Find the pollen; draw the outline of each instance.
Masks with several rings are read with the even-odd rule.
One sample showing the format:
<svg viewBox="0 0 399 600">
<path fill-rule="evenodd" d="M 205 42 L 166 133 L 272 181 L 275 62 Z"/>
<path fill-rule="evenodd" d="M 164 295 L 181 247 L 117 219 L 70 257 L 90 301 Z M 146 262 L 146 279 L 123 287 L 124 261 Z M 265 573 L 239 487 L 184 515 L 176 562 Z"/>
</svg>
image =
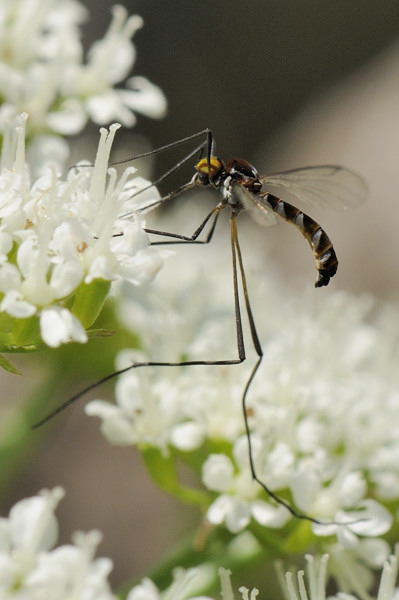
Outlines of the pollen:
<svg viewBox="0 0 399 600">
<path fill-rule="evenodd" d="M 76 245 L 76 249 L 78 253 L 82 253 L 86 250 L 88 246 L 86 242 L 83 241 Z"/>
</svg>

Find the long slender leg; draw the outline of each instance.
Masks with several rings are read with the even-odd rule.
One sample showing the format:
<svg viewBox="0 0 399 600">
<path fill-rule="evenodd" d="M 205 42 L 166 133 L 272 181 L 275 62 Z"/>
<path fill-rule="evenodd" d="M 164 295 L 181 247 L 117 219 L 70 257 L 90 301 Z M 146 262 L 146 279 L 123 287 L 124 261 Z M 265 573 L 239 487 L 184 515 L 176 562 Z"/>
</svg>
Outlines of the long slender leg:
<svg viewBox="0 0 399 600">
<path fill-rule="evenodd" d="M 240 364 L 245 361 L 246 356 L 242 325 L 238 283 L 237 258 L 252 341 L 258 357 L 257 361 L 252 370 L 245 386 L 242 398 L 242 408 L 246 434 L 248 441 L 249 460 L 252 477 L 275 502 L 285 507 L 294 517 L 318 524 L 324 524 L 317 519 L 296 511 L 290 504 L 279 497 L 261 480 L 257 474 L 253 458 L 250 426 L 248 421 L 247 402 L 247 395 L 263 357 L 263 353 L 258 336 L 250 303 L 244 267 L 238 238 L 236 220 L 236 213 L 232 211 L 230 221 L 230 238 L 232 259 L 234 305 L 238 357 L 234 359 L 226 359 L 214 361 L 199 360 L 176 362 L 165 362 L 151 361 L 140 363 L 134 363 L 110 374 L 97 381 L 69 399 L 47 415 L 33 426 L 33 430 L 43 425 L 90 391 L 111 380 L 135 368 L 148 367 L 210 366 L 233 365 Z M 209 214 L 194 233 L 192 238 L 186 238 L 176 235 L 177 239 L 176 243 L 182 242 L 195 243 L 194 234 L 199 235 L 211 216 L 215 214 L 214 222 L 210 233 L 213 233 L 221 207 L 217 206 Z M 176 234 L 165 234 L 172 236 Z"/>
<path fill-rule="evenodd" d="M 235 217 L 233 212 L 231 222 L 232 236 L 235 254 L 237 254 L 246 309 L 248 317 L 252 341 L 258 358 L 251 372 L 243 392 L 242 401 L 242 406 L 246 435 L 248 442 L 248 447 L 249 461 L 252 477 L 264 490 L 267 494 L 279 504 L 285 507 L 294 517 L 312 522 L 318 524 L 323 524 L 317 519 L 301 513 L 297 511 L 287 502 L 278 496 L 261 480 L 257 474 L 253 457 L 253 453 L 250 428 L 248 420 L 247 401 L 248 392 L 263 358 L 263 353 L 257 332 L 249 298 L 245 272 L 239 243 Z M 233 260 L 233 268 L 235 268 Z"/>
<path fill-rule="evenodd" d="M 110 166 L 118 165 L 127 163 L 142 158 L 155 155 L 171 149 L 185 144 L 204 135 L 208 136 L 207 137 L 206 141 L 201 144 L 196 151 L 201 147 L 209 146 L 212 147 L 213 143 L 213 136 L 212 131 L 208 128 L 196 133 L 163 146 L 125 159 L 121 161 L 110 163 Z"/>
<path fill-rule="evenodd" d="M 234 308 L 235 314 L 237 344 L 238 358 L 234 359 L 226 359 L 214 361 L 200 360 L 176 362 L 164 362 L 152 361 L 140 363 L 134 363 L 124 368 L 114 372 L 87 387 L 80 392 L 69 399 L 47 415 L 37 423 L 33 425 L 33 429 L 40 427 L 60 413 L 77 400 L 84 396 L 85 394 L 106 382 L 117 377 L 122 374 L 131 370 L 131 369 L 151 366 L 158 367 L 198 366 L 206 365 L 210 366 L 233 365 L 242 363 L 245 359 L 245 350 L 243 338 L 242 324 L 239 299 L 236 258 L 235 241 L 233 233 L 233 228 L 231 228 L 231 247 L 233 267 Z"/>
<path fill-rule="evenodd" d="M 149 204 L 139 208 L 138 209 L 121 215 L 121 218 L 125 218 L 133 214 L 137 213 L 142 214 L 147 212 L 165 203 L 179 195 L 184 192 L 192 188 L 196 185 L 194 178 L 188 182 L 182 185 L 171 192 L 165 196 Z M 132 195 L 134 197 L 156 185 L 154 182 Z"/>
<path fill-rule="evenodd" d="M 145 228 L 146 233 L 174 238 L 174 241 L 168 241 L 152 242 L 151 245 L 163 245 L 168 244 L 189 243 L 206 244 L 210 242 L 214 233 L 221 208 L 220 206 L 216 206 L 206 217 L 191 236 L 186 236 L 178 234 Z M 205 239 L 201 241 L 197 239 L 213 215 L 214 217 L 213 222 L 209 231 Z"/>
<path fill-rule="evenodd" d="M 154 150 L 120 161 L 114 163 L 110 163 L 110 166 L 123 164 L 138 159 L 165 151 L 188 142 L 201 136 L 206 134 L 206 140 L 199 145 L 176 164 L 147 186 L 135 193 L 132 197 L 137 196 L 150 188 L 158 185 L 179 169 L 200 151 L 201 155 L 203 150 L 206 149 L 206 156 L 209 165 L 214 142 L 213 135 L 210 129 L 205 129 L 200 132 Z M 138 210 L 137 212 L 143 212 L 167 201 L 189 188 L 194 184 L 190 181 L 189 184 L 185 184 L 160 200 Z"/>
</svg>

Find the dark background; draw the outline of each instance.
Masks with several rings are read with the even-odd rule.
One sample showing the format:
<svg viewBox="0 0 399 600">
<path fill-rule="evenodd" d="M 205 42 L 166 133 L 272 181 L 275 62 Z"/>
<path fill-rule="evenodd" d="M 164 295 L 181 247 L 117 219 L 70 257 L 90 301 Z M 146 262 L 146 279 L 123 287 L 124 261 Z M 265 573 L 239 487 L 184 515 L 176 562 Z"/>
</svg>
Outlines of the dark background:
<svg viewBox="0 0 399 600">
<path fill-rule="evenodd" d="M 251 157 L 272 132 L 293 115 L 314 94 L 346 76 L 397 38 L 399 30 L 399 2 L 346 0 L 304 1 L 270 0 L 266 1 L 208 0 L 197 2 L 186 0 L 138 0 L 124 3 L 130 13 L 142 15 L 145 26 L 136 34 L 137 60 L 133 73 L 146 76 L 164 90 L 169 103 L 168 117 L 159 122 L 141 117 L 134 132 L 143 134 L 157 147 L 208 127 L 214 131 L 222 155 Z M 108 24 L 110 3 L 88 0 L 91 19 L 85 29 L 85 40 L 90 41 L 101 36 Z"/>
</svg>

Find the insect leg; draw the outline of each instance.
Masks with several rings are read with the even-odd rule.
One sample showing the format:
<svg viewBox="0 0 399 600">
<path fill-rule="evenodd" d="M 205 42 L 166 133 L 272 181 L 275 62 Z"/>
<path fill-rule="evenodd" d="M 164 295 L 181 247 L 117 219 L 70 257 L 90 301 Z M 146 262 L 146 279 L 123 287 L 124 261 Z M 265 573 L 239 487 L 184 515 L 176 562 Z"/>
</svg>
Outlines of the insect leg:
<svg viewBox="0 0 399 600">
<path fill-rule="evenodd" d="M 190 366 L 215 366 L 241 364 L 245 359 L 245 350 L 243 338 L 241 315 L 239 301 L 235 244 L 235 240 L 233 236 L 233 229 L 231 229 L 231 246 L 233 266 L 233 278 L 235 314 L 236 329 L 238 358 L 234 359 L 226 359 L 214 361 L 199 360 L 176 362 L 164 362 L 152 361 L 140 363 L 133 363 L 127 367 L 114 372 L 102 378 L 79 392 L 48 414 L 42 419 L 31 427 L 35 429 L 43 425 L 64 410 L 91 390 L 95 389 L 104 383 L 119 376 L 120 375 L 136 368 L 147 367 L 167 367 Z M 201 230 L 201 225 L 204 225 L 213 213 L 216 213 L 213 229 L 219 213 L 217 206 L 197 229 Z"/>
<path fill-rule="evenodd" d="M 194 153 L 203 147 L 207 145 L 212 145 L 213 135 L 210 129 L 206 128 L 206 129 L 181 139 L 152 150 L 125 159 L 121 161 L 110 163 L 110 166 L 113 166 L 127 163 L 142 158 L 150 156 L 164 152 L 189 142 L 202 136 L 206 134 L 207 138 L 206 141 L 201 143 L 195 151 Z"/>
<path fill-rule="evenodd" d="M 195 134 L 159 148 L 145 153 L 116 162 L 110 164 L 110 166 L 122 164 L 159 153 L 180 145 L 206 134 L 206 140 L 202 142 L 181 160 L 155 180 L 145 187 L 144 187 L 131 196 L 134 197 L 153 187 L 158 185 L 179 169 L 198 153 L 206 149 L 207 160 L 209 165 L 213 144 L 213 135 L 211 130 L 205 129 Z M 150 209 L 169 200 L 192 186 L 192 181 L 187 184 L 184 184 L 160 200 L 138 210 L 139 213 Z"/>
<path fill-rule="evenodd" d="M 277 495 L 261 480 L 257 474 L 253 457 L 253 453 L 250 428 L 248 419 L 247 400 L 248 392 L 263 358 L 263 353 L 258 336 L 250 303 L 244 267 L 238 237 L 235 215 L 232 213 L 231 225 L 232 237 L 234 245 L 234 253 L 237 255 L 241 278 L 243 293 L 249 322 L 251 337 L 258 359 L 251 372 L 243 392 L 242 401 L 242 406 L 246 435 L 248 442 L 248 449 L 249 461 L 252 477 L 275 502 L 284 507 L 296 518 L 309 521 L 318 524 L 325 524 L 317 519 L 296 511 L 290 504 Z M 234 259 L 233 261 L 233 269 L 236 269 Z"/>
<path fill-rule="evenodd" d="M 206 244 L 210 242 L 213 236 L 215 230 L 221 207 L 217 206 L 210 212 L 191 236 L 186 236 L 178 234 L 145 228 L 145 231 L 150 234 L 174 238 L 174 241 L 166 241 L 152 242 L 151 245 L 163 245 L 168 244 L 189 243 Z M 213 215 L 214 218 L 211 227 L 204 241 L 197 239 Z"/>
</svg>

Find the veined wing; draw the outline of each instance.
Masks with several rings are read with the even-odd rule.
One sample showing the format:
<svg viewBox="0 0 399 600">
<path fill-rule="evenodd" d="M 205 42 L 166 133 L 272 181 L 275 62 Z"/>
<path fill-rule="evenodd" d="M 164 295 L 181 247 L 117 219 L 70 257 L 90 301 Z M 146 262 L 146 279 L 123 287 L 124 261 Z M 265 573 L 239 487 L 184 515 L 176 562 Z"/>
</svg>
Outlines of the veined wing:
<svg viewBox="0 0 399 600">
<path fill-rule="evenodd" d="M 267 186 L 274 186 L 285 189 L 300 200 L 317 207 L 326 207 L 336 210 L 344 210 L 350 207 L 357 207 L 366 200 L 368 188 L 364 179 L 355 172 L 346 168 L 334 165 L 322 165 L 319 166 L 300 168 L 266 176 L 259 178 L 264 186 L 261 192 L 268 192 Z"/>
<path fill-rule="evenodd" d="M 266 226 L 270 226 L 276 223 L 277 218 L 272 208 L 269 203 L 263 200 L 262 197 L 254 194 L 237 182 L 232 181 L 232 193 L 244 207 L 245 210 L 248 211 L 252 218 L 261 225 Z"/>
</svg>

